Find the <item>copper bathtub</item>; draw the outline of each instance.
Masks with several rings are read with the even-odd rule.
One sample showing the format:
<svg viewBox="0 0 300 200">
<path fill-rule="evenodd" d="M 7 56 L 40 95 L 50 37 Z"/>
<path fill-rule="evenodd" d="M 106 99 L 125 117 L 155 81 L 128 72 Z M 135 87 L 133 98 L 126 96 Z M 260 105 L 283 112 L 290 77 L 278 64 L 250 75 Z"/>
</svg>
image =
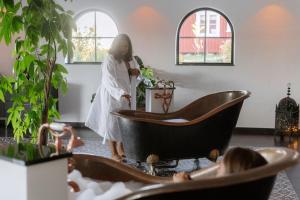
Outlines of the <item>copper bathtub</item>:
<svg viewBox="0 0 300 200">
<path fill-rule="evenodd" d="M 148 155 L 157 155 L 159 159 L 164 161 L 206 157 L 210 159 L 215 159 L 218 155 L 223 154 L 228 146 L 234 128 L 235 128 L 244 100 L 250 96 L 250 92 L 246 91 L 227 91 L 208 95 L 198 99 L 180 110 L 176 112 L 167 114 L 160 114 L 137 111 L 124 110 L 113 113 L 118 119 L 121 130 L 122 138 L 124 145 L 125 153 L 128 158 L 140 162 L 146 162 Z"/>
<path fill-rule="evenodd" d="M 120 200 L 160 200 L 195 199 L 210 199 L 215 200 L 219 199 L 248 200 L 265 200 L 269 199 L 270 193 L 273 187 L 278 172 L 295 165 L 299 162 L 299 153 L 286 148 L 266 148 L 258 150 L 268 161 L 267 165 L 239 173 L 218 177 L 214 177 L 219 166 L 217 164 L 210 167 L 192 172 L 191 176 L 193 180 L 174 184 L 171 177 L 161 177 L 148 175 L 139 170 L 122 163 L 117 162 L 106 158 L 89 155 L 74 155 L 75 164 L 75 168 L 81 172 L 83 176 L 102 181 L 134 181 L 146 184 L 155 184 L 159 183 L 162 185 L 156 185 L 147 189 L 141 189 L 126 196 L 121 197 Z"/>
</svg>

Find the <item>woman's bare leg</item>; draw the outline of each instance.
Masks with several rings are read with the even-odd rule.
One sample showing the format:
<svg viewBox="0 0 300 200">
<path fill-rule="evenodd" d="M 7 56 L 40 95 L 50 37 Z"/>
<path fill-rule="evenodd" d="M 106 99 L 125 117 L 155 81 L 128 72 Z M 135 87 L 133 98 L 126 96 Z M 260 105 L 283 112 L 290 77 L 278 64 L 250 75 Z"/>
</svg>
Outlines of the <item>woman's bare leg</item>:
<svg viewBox="0 0 300 200">
<path fill-rule="evenodd" d="M 117 142 L 117 151 L 119 156 L 124 157 L 125 157 L 125 153 L 123 143 L 121 142 Z"/>
<path fill-rule="evenodd" d="M 115 141 L 111 141 L 110 139 L 109 144 L 109 145 L 111 152 L 111 156 L 113 160 L 119 161 L 123 160 L 121 158 L 121 156 L 119 156 L 117 149 L 117 142 Z"/>
</svg>

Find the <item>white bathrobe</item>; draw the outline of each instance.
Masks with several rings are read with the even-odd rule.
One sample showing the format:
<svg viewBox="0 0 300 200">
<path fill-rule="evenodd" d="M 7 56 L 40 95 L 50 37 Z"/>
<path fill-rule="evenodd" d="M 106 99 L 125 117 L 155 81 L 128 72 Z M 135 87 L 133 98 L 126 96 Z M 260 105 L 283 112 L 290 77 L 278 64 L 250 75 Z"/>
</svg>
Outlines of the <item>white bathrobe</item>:
<svg viewBox="0 0 300 200">
<path fill-rule="evenodd" d="M 121 142 L 121 134 L 117 118 L 112 115 L 111 116 L 111 112 L 120 110 L 125 109 L 130 109 L 127 99 L 122 98 L 122 95 L 128 94 L 131 95 L 131 87 L 130 78 L 125 62 L 119 63 L 112 55 L 108 55 L 104 61 L 102 65 L 100 86 L 98 88 L 96 95 L 92 104 L 89 111 L 85 125 L 97 133 L 104 138 L 104 143 L 106 139 Z M 130 68 L 135 68 L 138 66 L 134 58 L 130 63 Z"/>
</svg>

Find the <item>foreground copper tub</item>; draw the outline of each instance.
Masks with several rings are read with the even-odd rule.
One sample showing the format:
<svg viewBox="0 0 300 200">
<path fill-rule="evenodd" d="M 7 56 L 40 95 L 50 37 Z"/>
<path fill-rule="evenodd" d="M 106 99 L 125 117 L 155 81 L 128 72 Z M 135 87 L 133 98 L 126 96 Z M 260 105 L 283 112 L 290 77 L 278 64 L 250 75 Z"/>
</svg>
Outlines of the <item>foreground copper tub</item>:
<svg viewBox="0 0 300 200">
<path fill-rule="evenodd" d="M 250 96 L 250 92 L 246 91 L 227 91 L 213 94 L 200 98 L 177 112 L 166 114 L 159 114 L 136 111 L 123 110 L 112 114 L 118 117 L 119 124 L 122 131 L 122 138 L 124 145 L 126 156 L 137 161 L 144 162 L 150 154 L 158 155 L 160 160 L 174 160 L 206 157 L 211 158 L 211 155 L 222 154 L 228 146 L 234 128 L 235 128 L 239 115 L 244 100 Z M 181 122 L 171 122 L 167 120 L 180 119 Z M 211 154 L 212 151 L 216 153 Z"/>
<path fill-rule="evenodd" d="M 269 161 L 267 165 L 243 172 L 220 177 L 214 177 L 219 166 L 218 164 L 208 168 L 198 170 L 191 173 L 192 181 L 188 181 L 181 183 L 173 184 L 171 177 L 161 177 L 148 175 L 139 170 L 122 163 L 117 162 L 106 158 L 89 155 L 74 155 L 75 164 L 75 168 L 80 171 L 85 176 L 96 180 L 109 181 L 135 181 L 147 184 L 154 184 L 161 183 L 161 185 L 155 185 L 154 187 L 137 191 L 121 198 L 123 200 L 166 200 L 189 199 L 208 199 L 215 200 L 219 199 L 246 200 L 267 200 L 273 187 L 278 172 L 295 165 L 299 162 L 299 153 L 285 148 L 265 148 L 257 150 Z"/>
</svg>

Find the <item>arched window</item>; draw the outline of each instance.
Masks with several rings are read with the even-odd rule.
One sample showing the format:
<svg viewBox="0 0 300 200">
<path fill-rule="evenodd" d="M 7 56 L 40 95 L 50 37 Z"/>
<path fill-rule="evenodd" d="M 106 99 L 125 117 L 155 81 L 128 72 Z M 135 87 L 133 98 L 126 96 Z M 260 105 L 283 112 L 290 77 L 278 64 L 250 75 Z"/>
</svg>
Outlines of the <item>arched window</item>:
<svg viewBox="0 0 300 200">
<path fill-rule="evenodd" d="M 193 11 L 184 17 L 180 24 L 178 28 L 177 35 L 176 60 L 176 65 L 233 65 L 234 43 L 234 34 L 233 27 L 231 23 L 227 17 L 222 13 L 214 9 L 208 8 L 201 8 Z"/>
<path fill-rule="evenodd" d="M 73 32 L 72 36 L 72 40 L 74 45 L 74 50 L 73 57 L 68 60 L 69 63 L 97 63 L 102 62 L 105 57 L 106 56 L 114 38 L 118 35 L 118 30 L 116 25 L 112 18 L 105 13 L 98 11 L 95 10 L 91 11 L 84 12 L 77 16 L 76 19 L 77 30 Z"/>
</svg>

